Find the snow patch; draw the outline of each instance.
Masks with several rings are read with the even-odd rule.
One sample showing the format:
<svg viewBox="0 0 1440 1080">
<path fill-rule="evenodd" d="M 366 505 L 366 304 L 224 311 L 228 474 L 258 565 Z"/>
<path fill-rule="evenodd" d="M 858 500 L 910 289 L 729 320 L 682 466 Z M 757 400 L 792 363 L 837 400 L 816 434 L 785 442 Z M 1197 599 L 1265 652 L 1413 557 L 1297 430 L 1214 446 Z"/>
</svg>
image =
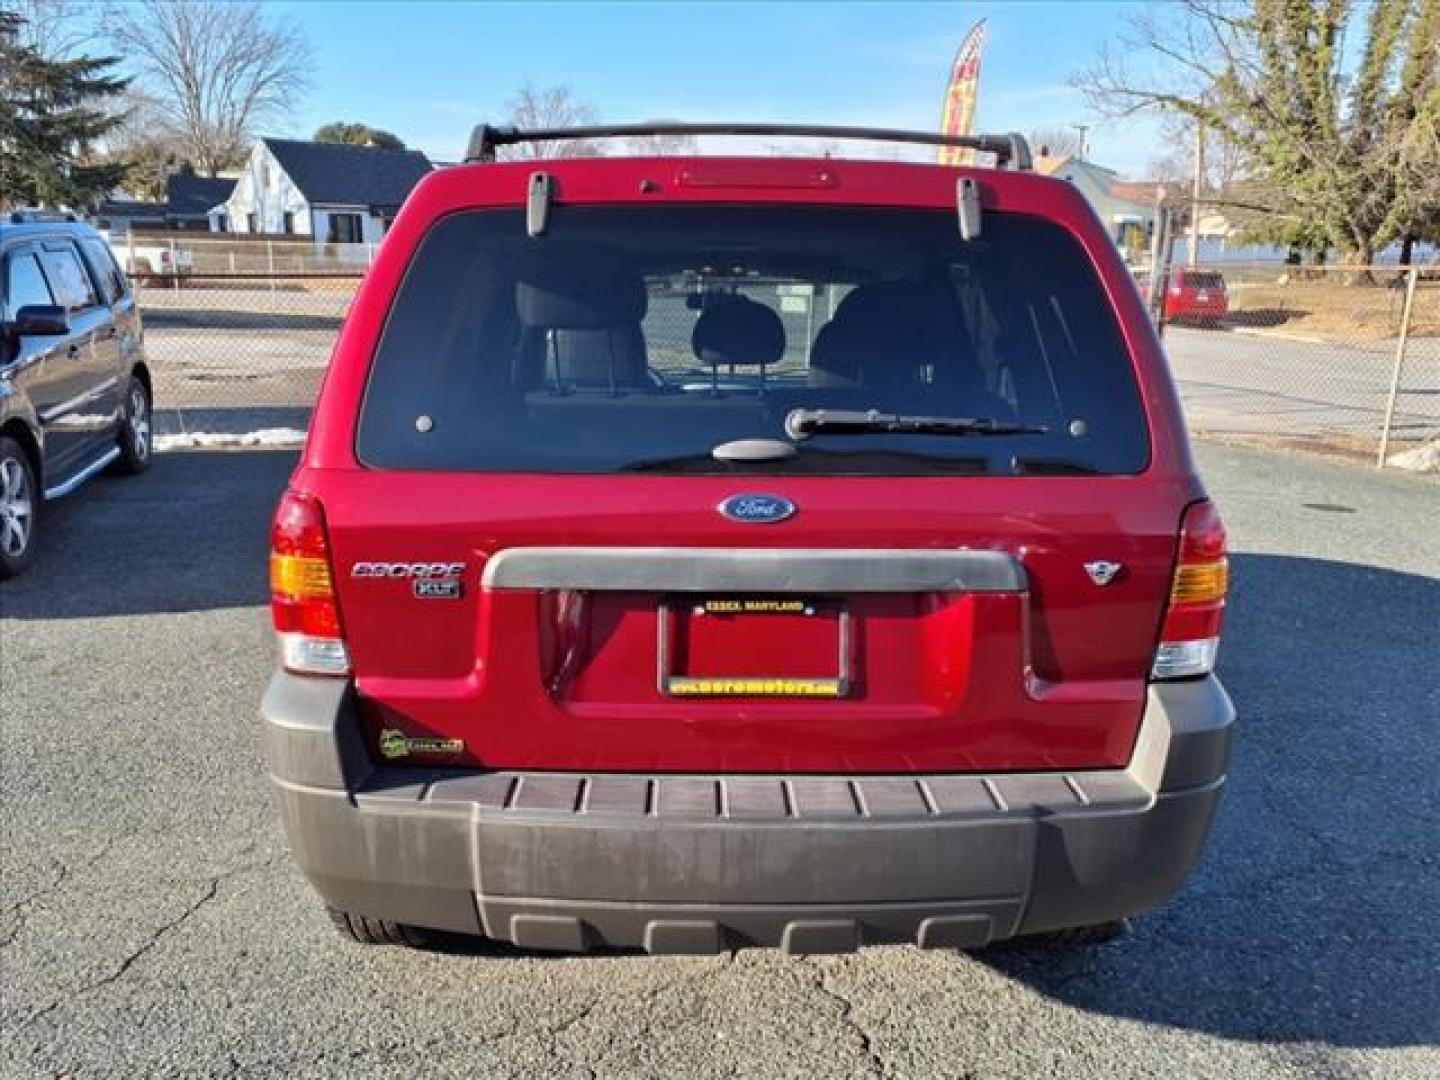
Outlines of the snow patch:
<svg viewBox="0 0 1440 1080">
<path fill-rule="evenodd" d="M 1387 465 L 1415 472 L 1440 473 L 1440 439 L 1436 439 L 1407 450 L 1391 455 L 1387 460 Z"/>
<path fill-rule="evenodd" d="M 156 435 L 154 439 L 154 449 L 161 452 L 192 449 L 256 447 L 273 448 L 297 447 L 302 446 L 307 435 L 304 431 L 286 427 L 276 427 L 241 433 L 188 432 Z"/>
</svg>

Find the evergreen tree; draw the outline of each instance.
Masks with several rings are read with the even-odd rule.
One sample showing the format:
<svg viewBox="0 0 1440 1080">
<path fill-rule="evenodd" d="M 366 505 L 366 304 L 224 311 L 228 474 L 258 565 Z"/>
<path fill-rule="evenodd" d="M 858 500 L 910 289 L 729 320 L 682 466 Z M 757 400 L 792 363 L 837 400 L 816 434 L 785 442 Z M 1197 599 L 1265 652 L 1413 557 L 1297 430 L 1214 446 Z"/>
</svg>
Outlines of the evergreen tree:
<svg viewBox="0 0 1440 1080">
<path fill-rule="evenodd" d="M 49 60 L 20 43 L 21 19 L 15 12 L 0 11 L 0 206 L 36 205 L 86 207 L 96 204 L 124 173 L 124 163 L 96 163 L 90 154 L 93 143 L 120 124 L 123 120 L 94 106 L 122 91 L 129 80 L 108 74 L 117 60 L 108 56 Z"/>
<path fill-rule="evenodd" d="M 406 149 L 404 142 L 397 136 L 386 130 L 373 128 L 363 123 L 349 123 L 336 121 L 324 125 L 315 132 L 313 141 L 320 143 L 343 144 L 369 146 L 381 149 L 398 151 Z"/>
</svg>

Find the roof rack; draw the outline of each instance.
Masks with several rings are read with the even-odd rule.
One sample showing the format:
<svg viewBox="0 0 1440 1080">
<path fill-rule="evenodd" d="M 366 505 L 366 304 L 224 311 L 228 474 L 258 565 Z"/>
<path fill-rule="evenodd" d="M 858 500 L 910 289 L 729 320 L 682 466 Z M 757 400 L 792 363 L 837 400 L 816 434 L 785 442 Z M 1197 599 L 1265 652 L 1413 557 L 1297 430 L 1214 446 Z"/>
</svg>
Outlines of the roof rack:
<svg viewBox="0 0 1440 1080">
<path fill-rule="evenodd" d="M 498 147 L 521 143 L 664 135 L 724 135 L 802 137 L 864 140 L 958 147 L 995 154 L 999 165 L 1029 172 L 1033 167 L 1029 144 L 1021 133 L 983 134 L 972 136 L 954 136 L 931 132 L 865 127 L 762 123 L 707 123 L 655 122 L 649 123 L 530 129 L 526 130 L 480 124 L 473 129 L 465 158 L 466 163 L 495 161 Z"/>
<path fill-rule="evenodd" d="M 8 219 L 11 224 L 54 223 L 75 223 L 78 219 L 74 212 L 66 211 L 36 209 L 13 210 L 9 215 Z"/>
</svg>

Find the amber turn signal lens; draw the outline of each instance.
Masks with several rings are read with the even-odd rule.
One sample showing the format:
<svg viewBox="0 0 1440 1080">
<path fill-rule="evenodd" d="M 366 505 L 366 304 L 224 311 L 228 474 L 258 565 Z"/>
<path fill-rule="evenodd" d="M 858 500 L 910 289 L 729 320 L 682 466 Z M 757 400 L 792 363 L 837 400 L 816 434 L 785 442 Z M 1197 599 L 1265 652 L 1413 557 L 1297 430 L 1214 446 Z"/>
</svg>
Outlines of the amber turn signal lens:
<svg viewBox="0 0 1440 1080">
<path fill-rule="evenodd" d="M 277 554 L 272 554 L 270 562 L 270 582 L 272 595 L 288 599 L 329 598 L 333 596 L 333 587 L 328 562 L 323 558 Z"/>
<path fill-rule="evenodd" d="M 1221 600 L 1225 597 L 1228 585 L 1228 561 L 1223 558 L 1215 561 L 1180 565 L 1176 569 L 1171 596 L 1171 604 L 1207 603 Z"/>
</svg>

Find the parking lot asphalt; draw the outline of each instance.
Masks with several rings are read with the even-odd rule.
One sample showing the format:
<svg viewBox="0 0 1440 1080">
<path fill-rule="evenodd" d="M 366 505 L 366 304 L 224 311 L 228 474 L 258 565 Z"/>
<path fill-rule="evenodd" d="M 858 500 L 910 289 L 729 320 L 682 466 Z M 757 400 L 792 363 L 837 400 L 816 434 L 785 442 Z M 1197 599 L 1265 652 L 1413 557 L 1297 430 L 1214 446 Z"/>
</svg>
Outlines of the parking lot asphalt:
<svg viewBox="0 0 1440 1080">
<path fill-rule="evenodd" d="M 261 772 L 256 705 L 274 660 L 264 611 L 266 518 L 292 462 L 279 453 L 163 455 L 140 480 L 101 480 L 52 509 L 43 552 L 27 577 L 0 587 L 0 1076 L 355 1076 L 1432 1077 L 1440 1075 L 1440 782 L 1440 652 L 1440 484 L 1295 457 L 1208 446 L 1198 456 L 1231 527 L 1235 594 L 1220 666 L 1244 723 L 1216 833 L 1202 867 L 1178 899 L 1111 944 L 1061 955 L 1011 946 L 970 954 L 882 946 L 848 956 L 796 959 L 765 950 L 701 959 L 617 955 L 554 957 L 493 948 L 434 954 L 342 942 L 288 858 Z"/>
</svg>

